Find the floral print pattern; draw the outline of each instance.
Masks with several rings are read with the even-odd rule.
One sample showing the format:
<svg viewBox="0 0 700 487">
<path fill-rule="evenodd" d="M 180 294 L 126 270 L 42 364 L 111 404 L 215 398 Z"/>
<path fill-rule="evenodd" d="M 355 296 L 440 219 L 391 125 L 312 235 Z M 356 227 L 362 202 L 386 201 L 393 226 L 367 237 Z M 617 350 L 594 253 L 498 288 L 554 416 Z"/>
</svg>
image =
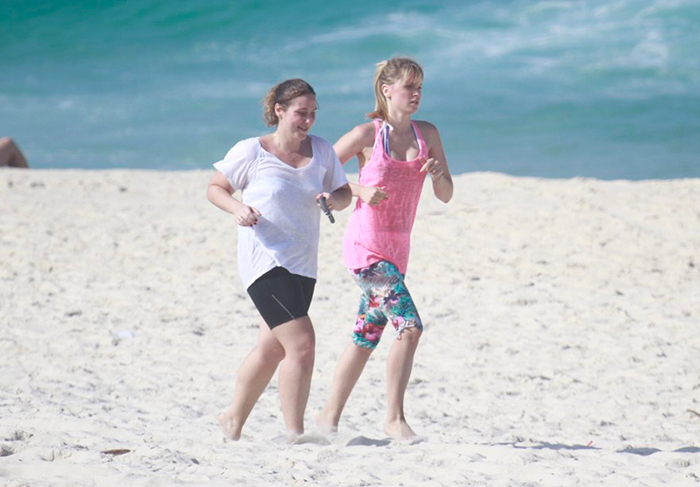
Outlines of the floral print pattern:
<svg viewBox="0 0 700 487">
<path fill-rule="evenodd" d="M 395 265 L 388 261 L 382 260 L 364 268 L 351 270 L 351 274 L 361 289 L 362 293 L 358 316 L 353 332 L 353 343 L 364 348 L 374 349 L 378 344 L 387 323 L 391 322 L 397 337 L 407 328 L 415 327 L 422 331 L 423 326 L 417 310 L 404 281 L 404 277 Z"/>
</svg>

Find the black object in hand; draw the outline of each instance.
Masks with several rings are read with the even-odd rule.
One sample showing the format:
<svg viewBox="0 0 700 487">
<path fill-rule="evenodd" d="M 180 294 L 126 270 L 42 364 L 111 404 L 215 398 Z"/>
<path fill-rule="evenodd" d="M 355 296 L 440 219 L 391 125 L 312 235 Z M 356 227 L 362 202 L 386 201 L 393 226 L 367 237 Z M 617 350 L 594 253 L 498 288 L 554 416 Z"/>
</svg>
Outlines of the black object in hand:
<svg viewBox="0 0 700 487">
<path fill-rule="evenodd" d="M 320 206 L 323 211 L 330 221 L 331 223 L 335 223 L 335 220 L 332 214 L 327 205 L 326 201 L 326 197 L 321 196 L 318 200 Z"/>
</svg>

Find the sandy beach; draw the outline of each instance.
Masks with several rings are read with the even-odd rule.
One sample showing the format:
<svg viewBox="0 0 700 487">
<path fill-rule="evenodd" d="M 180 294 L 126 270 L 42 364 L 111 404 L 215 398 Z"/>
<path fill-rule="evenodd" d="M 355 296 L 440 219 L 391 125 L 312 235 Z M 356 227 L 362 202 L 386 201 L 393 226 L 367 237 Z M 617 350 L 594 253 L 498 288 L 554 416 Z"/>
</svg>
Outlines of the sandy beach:
<svg viewBox="0 0 700 487">
<path fill-rule="evenodd" d="M 392 336 L 387 333 L 351 397 L 337 435 L 322 435 L 312 423 L 325 400 L 338 356 L 350 339 L 359 293 L 341 263 L 341 240 L 350 210 L 336 214 L 335 226 L 323 219 L 318 284 L 310 314 L 317 332 L 317 356 L 303 442 L 286 444 L 275 378 L 253 411 L 240 442 L 225 441 L 214 417 L 232 398 L 236 369 L 257 338 L 257 315 L 236 274 L 234 221 L 204 199 L 209 172 L 1 170 L 0 179 L 0 483 L 4 486 L 416 486 L 688 486 L 700 484 L 700 180 L 606 181 L 587 179 L 546 180 L 476 172 L 455 177 L 455 199 L 445 206 L 426 192 L 419 207 L 407 280 L 426 326 L 406 398 L 408 420 L 420 437 L 411 443 L 390 442 L 381 430 L 384 417 L 384 367 Z"/>
</svg>

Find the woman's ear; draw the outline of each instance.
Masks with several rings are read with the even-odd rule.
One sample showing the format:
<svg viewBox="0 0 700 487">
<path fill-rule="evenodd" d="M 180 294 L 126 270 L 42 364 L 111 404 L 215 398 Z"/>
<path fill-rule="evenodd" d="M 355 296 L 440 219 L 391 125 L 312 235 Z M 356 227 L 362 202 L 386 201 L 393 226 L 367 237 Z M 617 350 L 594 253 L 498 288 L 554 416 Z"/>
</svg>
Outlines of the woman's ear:
<svg viewBox="0 0 700 487">
<path fill-rule="evenodd" d="M 386 84 L 384 84 L 381 86 L 381 90 L 385 98 L 390 99 L 391 90 L 391 86 Z"/>
<path fill-rule="evenodd" d="M 284 109 L 279 103 L 275 103 L 274 110 L 275 114 L 279 120 L 280 119 L 281 119 L 282 114 L 284 113 Z"/>
</svg>

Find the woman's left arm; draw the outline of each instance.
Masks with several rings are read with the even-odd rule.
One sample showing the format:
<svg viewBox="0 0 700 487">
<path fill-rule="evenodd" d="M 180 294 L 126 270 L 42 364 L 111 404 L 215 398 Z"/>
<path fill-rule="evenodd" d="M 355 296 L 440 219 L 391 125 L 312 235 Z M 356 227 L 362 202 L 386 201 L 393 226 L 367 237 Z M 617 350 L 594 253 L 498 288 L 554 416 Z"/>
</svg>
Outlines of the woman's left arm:
<svg viewBox="0 0 700 487">
<path fill-rule="evenodd" d="M 451 200 L 454 191 L 452 178 L 449 169 L 440 136 L 436 127 L 429 123 L 425 122 L 423 131 L 426 137 L 429 150 L 428 159 L 421 169 L 430 172 L 432 179 L 433 191 L 437 198 L 446 203 Z"/>
<path fill-rule="evenodd" d="M 348 207 L 352 201 L 352 191 L 349 184 L 347 184 L 335 190 L 332 194 L 334 201 L 334 207 L 336 211 L 344 209 Z"/>
<path fill-rule="evenodd" d="M 352 200 L 352 191 L 348 183 L 340 187 L 331 193 L 322 193 L 317 196 L 317 201 L 321 196 L 325 196 L 327 200 L 327 205 L 330 210 L 335 211 L 339 211 L 344 209 L 349 206 Z"/>
</svg>

